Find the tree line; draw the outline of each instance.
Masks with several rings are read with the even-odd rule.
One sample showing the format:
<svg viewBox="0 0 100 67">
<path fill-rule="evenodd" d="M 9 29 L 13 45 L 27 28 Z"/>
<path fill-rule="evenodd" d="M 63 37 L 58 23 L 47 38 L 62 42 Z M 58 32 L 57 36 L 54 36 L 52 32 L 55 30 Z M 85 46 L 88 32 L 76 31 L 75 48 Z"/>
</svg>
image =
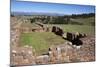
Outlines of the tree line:
<svg viewBox="0 0 100 67">
<path fill-rule="evenodd" d="M 85 14 L 74 14 L 70 15 L 58 16 L 48 16 L 44 17 L 46 16 L 42 17 L 41 15 L 38 17 L 29 18 L 28 21 L 29 19 L 31 23 L 37 22 L 41 22 L 45 24 L 73 24 L 82 25 L 84 24 L 79 22 L 73 21 L 71 21 L 71 19 L 75 19 L 80 18 L 85 19 L 83 18 L 95 17 L 95 13 L 87 13 L 89 14 L 83 13 Z M 95 24 L 94 20 L 91 25 L 95 25 Z M 13 17 L 15 15 L 10 15 Z M 33 14 L 33 16 L 34 16 L 34 15 Z"/>
</svg>

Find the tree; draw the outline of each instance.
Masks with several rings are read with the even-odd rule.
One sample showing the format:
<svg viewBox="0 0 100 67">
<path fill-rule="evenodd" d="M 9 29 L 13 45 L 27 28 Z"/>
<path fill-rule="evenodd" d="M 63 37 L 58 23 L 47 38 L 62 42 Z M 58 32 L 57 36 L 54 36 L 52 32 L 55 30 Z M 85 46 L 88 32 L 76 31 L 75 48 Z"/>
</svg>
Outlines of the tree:
<svg viewBox="0 0 100 67">
<path fill-rule="evenodd" d="M 31 23 L 34 23 L 35 22 L 35 18 L 31 18 L 33 19 L 29 19 Z"/>
</svg>

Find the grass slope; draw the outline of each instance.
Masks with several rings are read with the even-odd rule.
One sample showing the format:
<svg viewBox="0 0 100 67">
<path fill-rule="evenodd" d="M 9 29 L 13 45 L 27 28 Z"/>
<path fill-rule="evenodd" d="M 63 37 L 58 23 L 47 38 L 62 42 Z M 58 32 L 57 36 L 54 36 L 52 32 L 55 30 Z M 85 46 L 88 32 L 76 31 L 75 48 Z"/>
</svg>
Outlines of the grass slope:
<svg viewBox="0 0 100 67">
<path fill-rule="evenodd" d="M 85 25 L 90 25 L 95 22 L 95 17 L 91 17 L 87 18 L 81 18 L 71 19 L 71 21 L 76 22 L 83 23 Z"/>
</svg>

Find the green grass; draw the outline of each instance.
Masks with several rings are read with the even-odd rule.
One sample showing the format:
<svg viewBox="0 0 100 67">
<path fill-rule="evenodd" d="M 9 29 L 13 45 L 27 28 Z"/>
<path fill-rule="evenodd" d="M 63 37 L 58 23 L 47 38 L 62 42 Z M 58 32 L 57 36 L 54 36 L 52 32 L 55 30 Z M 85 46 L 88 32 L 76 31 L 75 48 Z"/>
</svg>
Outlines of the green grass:
<svg viewBox="0 0 100 67">
<path fill-rule="evenodd" d="M 52 45 L 57 45 L 61 44 L 65 42 L 66 41 L 61 38 L 61 37 L 54 34 L 50 32 L 39 32 L 41 33 L 37 32 L 32 32 L 34 33 L 25 33 L 21 34 L 21 38 L 20 42 L 23 46 L 26 45 L 30 45 L 34 48 L 32 49 L 35 49 L 38 55 L 45 53 L 46 53 L 47 50 L 48 52 L 48 48 Z"/>
<path fill-rule="evenodd" d="M 71 19 L 71 21 L 82 23 L 85 25 L 91 25 L 91 23 L 95 22 L 95 17 L 91 17 L 87 18 L 79 18 Z"/>
<path fill-rule="evenodd" d="M 85 33 L 89 35 L 94 35 L 95 33 L 95 27 L 93 26 L 81 25 L 64 25 L 62 26 L 64 30 L 64 31 L 69 32 L 76 32 Z"/>
<path fill-rule="evenodd" d="M 85 25 L 73 25 L 67 24 L 69 25 L 65 24 L 51 24 L 48 26 L 53 27 L 51 26 L 56 26 L 61 27 L 64 31 L 65 32 L 76 32 L 85 33 L 89 35 L 94 35 L 95 33 L 95 26 Z"/>
</svg>

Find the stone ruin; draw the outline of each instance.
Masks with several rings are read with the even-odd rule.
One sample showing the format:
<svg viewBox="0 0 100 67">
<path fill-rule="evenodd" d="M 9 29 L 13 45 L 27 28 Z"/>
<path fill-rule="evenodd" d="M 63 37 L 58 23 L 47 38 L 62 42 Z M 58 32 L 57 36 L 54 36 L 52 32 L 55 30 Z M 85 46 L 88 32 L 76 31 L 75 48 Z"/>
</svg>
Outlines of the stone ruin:
<svg viewBox="0 0 100 67">
<path fill-rule="evenodd" d="M 35 61 L 35 51 L 33 51 L 32 47 L 28 47 L 30 46 L 26 47 L 12 47 L 11 50 L 12 48 L 11 55 L 11 66 L 13 66 L 16 65 L 14 66 L 19 65 L 31 65 L 36 64 Z"/>
<path fill-rule="evenodd" d="M 43 24 L 44 23 L 42 23 L 38 22 L 34 24 L 37 24 L 39 27 L 39 28 L 35 29 L 32 29 L 33 31 L 38 30 L 36 31 L 40 30 L 38 29 L 41 28 L 39 29 L 45 32 L 49 32 L 50 31 L 49 27 Z"/>
<path fill-rule="evenodd" d="M 77 33 L 73 33 L 67 32 L 66 34 L 66 38 L 65 39 L 71 42 L 73 43 L 71 44 L 78 46 L 83 44 L 83 42 L 79 39 L 82 38 L 86 37 L 86 34 L 75 32 Z"/>
<path fill-rule="evenodd" d="M 63 44 L 61 44 L 57 46 L 52 46 L 49 48 L 47 53 L 43 55 L 37 56 L 35 50 L 33 50 L 33 48 L 29 46 L 20 47 L 16 46 L 11 46 L 11 66 L 18 65 L 18 66 L 21 65 L 33 65 L 42 64 L 46 64 L 61 63 L 70 62 L 87 61 L 94 60 L 94 53 L 91 53 L 94 52 L 93 48 L 90 48 L 91 47 L 90 46 L 93 46 L 95 44 L 90 42 L 94 42 L 94 38 L 93 41 L 87 39 L 83 40 L 85 39 L 80 39 L 86 37 L 88 35 L 81 33 L 72 33 L 70 32 L 64 33 L 63 29 L 62 29 L 59 27 L 53 26 L 52 28 L 52 32 L 56 34 L 57 35 L 61 36 L 62 38 L 67 40 L 71 42 L 67 42 Z M 49 29 L 43 25 L 39 23 L 37 23 L 37 25 L 41 26 L 35 29 L 34 28 L 28 29 L 28 28 L 24 30 L 25 32 L 25 30 L 29 32 L 30 31 L 34 32 L 49 31 Z M 80 40 L 84 43 L 89 44 L 89 43 L 92 45 L 85 45 L 84 44 L 82 48 L 77 50 L 76 48 L 75 50 L 73 46 L 71 46 L 75 43 L 76 45 L 77 40 L 79 43 L 79 39 Z M 17 38 L 19 38 L 18 33 L 18 31 L 14 30 L 11 31 L 15 34 L 11 34 L 14 35 L 13 38 L 13 39 L 18 40 L 15 35 L 17 34 Z M 89 51 L 89 49 L 91 50 L 92 52 Z M 88 42 L 86 41 L 84 40 L 88 40 Z M 18 42 L 15 43 L 18 44 Z M 88 46 L 89 46 L 90 47 L 89 48 L 86 47 L 89 47 Z M 77 51 L 80 50 L 82 51 Z M 15 29 L 17 29 L 16 27 Z M 84 55 L 83 53 L 84 51 Z M 18 29 L 19 31 L 19 28 Z"/>
<path fill-rule="evenodd" d="M 72 54 L 72 47 L 69 45 L 72 44 L 67 42 L 61 45 L 56 46 L 52 46 L 49 48 L 47 53 L 43 55 L 37 56 L 35 50 L 33 50 L 33 48 L 29 46 L 21 47 L 12 47 L 11 56 L 11 62 L 12 60 L 11 65 L 15 66 L 14 65 L 16 66 L 17 65 L 21 66 L 19 65 L 29 65 L 44 64 L 49 64 L 58 63 L 71 62 L 70 59 L 69 53 L 70 54 Z"/>
<path fill-rule="evenodd" d="M 52 28 L 52 32 L 56 34 L 57 35 L 62 36 L 62 35 L 64 32 L 63 31 L 60 27 L 54 26 Z"/>
<path fill-rule="evenodd" d="M 52 27 L 52 32 L 55 33 L 55 34 L 60 36 L 64 39 L 69 41 L 72 42 L 73 45 L 79 46 L 83 44 L 83 42 L 79 39 L 82 38 L 83 38 L 87 36 L 87 35 L 83 33 L 82 33 L 75 32 L 77 33 L 68 32 L 66 33 L 63 31 L 64 30 L 59 27 L 55 26 Z"/>
<path fill-rule="evenodd" d="M 23 27 L 19 30 L 23 33 L 27 33 L 34 32 L 44 32 L 43 28 L 39 27 L 30 28 L 28 27 Z"/>
<path fill-rule="evenodd" d="M 20 31 L 23 33 L 36 32 L 49 32 L 50 30 L 50 28 L 46 25 L 43 24 L 39 22 L 35 23 L 36 27 L 28 27 L 24 26 L 26 27 L 22 27 L 21 26 Z"/>
<path fill-rule="evenodd" d="M 60 45 L 59 45 L 55 47 L 50 47 L 49 50 L 50 63 L 59 63 L 70 62 L 70 60 L 68 54 L 69 49 L 72 49 L 72 47 L 68 45 L 64 44 Z"/>
<path fill-rule="evenodd" d="M 63 63 L 76 62 L 91 61 L 89 60 L 93 61 L 95 59 L 94 55 L 95 57 L 94 50 L 93 44 L 94 46 L 94 39 L 90 38 L 92 39 L 89 39 L 89 41 L 93 40 L 92 42 L 91 46 L 89 43 L 91 43 L 91 42 L 88 43 L 89 45 L 86 46 L 85 42 L 86 44 L 87 42 L 86 41 L 82 42 L 85 44 L 79 49 L 75 49 L 77 48 L 73 47 L 71 42 L 66 42 L 62 44 L 56 46 L 52 46 L 49 48 L 47 53 L 43 55 L 39 56 L 37 56 L 37 60 L 38 59 L 36 64 L 48 64 Z"/>
<path fill-rule="evenodd" d="M 89 45 L 84 44 L 87 43 L 86 39 L 83 39 L 84 43 L 83 47 L 80 48 L 82 49 L 77 49 L 73 47 L 71 42 L 65 42 L 65 43 L 54 46 L 55 45 L 51 46 L 50 47 L 47 52 L 48 53 L 43 54 L 38 56 L 35 51 L 31 46 L 17 47 L 12 47 L 11 62 L 12 60 L 11 65 L 19 66 L 22 65 L 35 65 L 46 64 L 50 64 L 63 63 L 76 62 L 87 61 L 91 61 L 89 60 L 93 61 L 95 59 L 94 48 L 93 46 L 94 44 L 95 43 L 93 38 L 89 39 L 87 39 L 89 43 L 88 43 Z M 92 40 L 92 44 L 91 42 Z M 91 46 L 93 47 L 90 47 Z"/>
</svg>

